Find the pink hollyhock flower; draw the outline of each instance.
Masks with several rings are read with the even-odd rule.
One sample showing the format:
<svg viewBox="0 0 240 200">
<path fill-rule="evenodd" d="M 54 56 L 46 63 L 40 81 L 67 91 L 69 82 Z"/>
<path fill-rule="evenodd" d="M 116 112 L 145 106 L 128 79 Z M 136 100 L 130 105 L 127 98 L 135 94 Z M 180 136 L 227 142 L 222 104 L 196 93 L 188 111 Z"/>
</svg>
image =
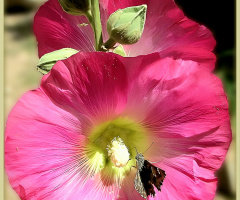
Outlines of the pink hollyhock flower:
<svg viewBox="0 0 240 200">
<path fill-rule="evenodd" d="M 200 25 L 185 17 L 183 13 L 176 5 L 173 0 L 160 0 L 156 1 L 144 0 L 124 0 L 120 1 L 116 0 L 100 0 L 100 7 L 103 30 L 103 38 L 105 42 L 109 37 L 107 33 L 106 24 L 108 18 L 114 11 L 131 6 L 135 6 L 143 4 L 147 4 L 147 17 L 143 34 L 141 38 L 136 44 L 123 46 L 127 56 L 131 57 L 159 52 L 162 58 L 169 57 L 180 58 L 186 60 L 192 60 L 201 63 L 201 66 L 211 70 L 214 68 L 215 60 L 215 55 L 211 52 L 215 46 L 215 41 L 210 31 L 205 27 Z M 49 0 L 40 8 L 35 17 L 34 26 L 34 31 L 38 42 L 39 56 L 40 57 L 47 53 L 63 48 L 73 48 L 85 52 L 95 51 L 94 46 L 94 35 L 91 26 L 80 26 L 78 24 L 87 23 L 87 19 L 83 16 L 71 16 L 63 11 L 57 0 Z"/>
<path fill-rule="evenodd" d="M 26 93 L 18 102 L 9 115 L 6 128 L 5 139 L 5 166 L 11 185 L 22 199 L 69 199 L 73 200 L 86 199 L 141 199 L 140 195 L 134 188 L 134 177 L 137 169 L 130 167 L 135 165 L 136 147 L 139 152 L 143 152 L 154 142 L 152 146 L 144 154 L 145 158 L 152 162 L 156 162 L 154 165 L 164 170 L 167 174 L 160 192 L 156 191 L 156 199 L 169 199 L 173 200 L 186 199 L 213 199 L 215 194 L 217 179 L 213 173 L 221 166 L 231 141 L 231 134 L 227 100 L 220 80 L 215 76 L 192 61 L 175 60 L 171 58 L 159 59 L 159 53 L 133 58 L 126 58 L 110 53 L 94 52 L 90 53 L 79 53 L 65 60 L 57 62 L 49 74 L 44 76 L 40 86 L 37 90 Z"/>
</svg>

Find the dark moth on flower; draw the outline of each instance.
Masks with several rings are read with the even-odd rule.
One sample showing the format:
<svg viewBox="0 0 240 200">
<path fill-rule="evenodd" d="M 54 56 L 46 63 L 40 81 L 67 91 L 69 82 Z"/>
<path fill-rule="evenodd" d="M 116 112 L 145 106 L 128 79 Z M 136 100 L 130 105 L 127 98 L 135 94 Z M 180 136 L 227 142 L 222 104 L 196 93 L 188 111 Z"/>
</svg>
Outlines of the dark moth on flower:
<svg viewBox="0 0 240 200">
<path fill-rule="evenodd" d="M 137 153 L 136 157 L 135 158 L 137 162 L 137 172 L 134 180 L 134 184 L 135 188 L 144 199 L 145 197 L 145 199 L 150 195 L 154 197 L 155 195 L 155 193 L 153 185 L 160 191 L 161 191 L 161 187 L 166 176 L 166 175 L 165 171 L 152 165 L 149 161 L 145 160 L 143 155 L 141 153 Z"/>
</svg>

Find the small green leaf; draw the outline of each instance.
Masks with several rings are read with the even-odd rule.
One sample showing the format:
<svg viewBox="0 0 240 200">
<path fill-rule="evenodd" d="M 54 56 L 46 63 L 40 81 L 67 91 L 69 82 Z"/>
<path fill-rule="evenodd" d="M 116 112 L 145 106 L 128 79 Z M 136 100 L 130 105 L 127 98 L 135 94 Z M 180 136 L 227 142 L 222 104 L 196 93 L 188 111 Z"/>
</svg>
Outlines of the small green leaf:
<svg viewBox="0 0 240 200">
<path fill-rule="evenodd" d="M 147 4 L 146 6 L 144 3 L 144 5 L 125 8 L 126 9 L 120 9 L 115 12 L 111 14 L 107 22 L 107 28 L 110 38 L 121 44 L 133 44 L 135 43 L 141 38 L 143 31 L 146 19 Z"/>
<path fill-rule="evenodd" d="M 75 54 L 80 52 L 74 49 L 68 48 L 62 48 L 64 49 L 57 50 L 46 54 L 41 57 L 37 66 L 37 70 L 43 74 L 45 75 L 46 74 L 51 70 L 53 66 L 57 61 L 66 59 Z"/>
<path fill-rule="evenodd" d="M 124 57 L 126 56 L 126 54 L 124 50 L 122 45 L 120 45 L 114 49 L 113 52 L 114 53 L 115 53 Z"/>
</svg>

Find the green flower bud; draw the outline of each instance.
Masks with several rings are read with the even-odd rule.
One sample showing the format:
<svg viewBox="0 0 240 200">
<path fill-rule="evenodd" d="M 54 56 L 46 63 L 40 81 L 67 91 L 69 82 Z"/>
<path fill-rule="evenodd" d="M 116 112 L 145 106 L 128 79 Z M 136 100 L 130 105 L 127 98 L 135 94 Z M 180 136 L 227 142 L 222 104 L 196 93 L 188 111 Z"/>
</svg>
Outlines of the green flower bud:
<svg viewBox="0 0 240 200">
<path fill-rule="evenodd" d="M 37 66 L 37 70 L 43 74 L 45 75 L 46 74 L 49 72 L 57 61 L 66 59 L 71 56 L 77 53 L 78 53 L 78 51 L 74 49 L 68 48 L 62 48 L 64 49 L 57 50 L 46 54 L 41 57 Z"/>
<path fill-rule="evenodd" d="M 68 14 L 75 15 L 84 15 L 89 9 L 90 11 L 90 4 L 91 6 L 90 0 L 59 0 L 59 2 L 64 11 L 68 13 Z"/>
<path fill-rule="evenodd" d="M 141 38 L 143 31 L 146 18 L 147 5 L 143 5 L 139 6 L 129 7 L 124 9 L 120 9 L 115 12 L 111 14 L 107 22 L 107 28 L 110 38 L 121 44 L 133 44 L 135 43 Z"/>
</svg>

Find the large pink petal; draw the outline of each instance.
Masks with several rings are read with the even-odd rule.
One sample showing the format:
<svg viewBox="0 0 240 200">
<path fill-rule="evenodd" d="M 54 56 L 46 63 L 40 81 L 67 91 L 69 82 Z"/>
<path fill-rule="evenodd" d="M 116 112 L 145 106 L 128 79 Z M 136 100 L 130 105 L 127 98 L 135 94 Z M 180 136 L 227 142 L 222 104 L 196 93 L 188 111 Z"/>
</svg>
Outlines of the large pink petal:
<svg viewBox="0 0 240 200">
<path fill-rule="evenodd" d="M 140 69 L 139 66 L 132 66 L 132 72 L 134 68 L 138 71 L 139 75 L 133 79 L 130 85 L 127 108 L 128 112 L 140 117 L 142 121 L 152 127 L 156 126 L 156 129 L 160 127 L 162 137 L 170 137 L 168 133 L 171 131 L 174 136 L 180 135 L 189 136 L 197 134 L 201 132 L 207 131 L 220 125 L 224 122 L 229 119 L 227 98 L 226 97 L 220 80 L 215 76 L 206 70 L 200 69 L 198 64 L 192 61 L 175 60 L 168 58 L 153 62 L 151 61 L 147 68 L 143 66 Z M 147 56 L 143 59 L 147 60 Z M 132 73 L 129 69 L 128 73 Z M 151 56 L 148 57 L 150 61 Z"/>
<path fill-rule="evenodd" d="M 79 114 L 83 113 L 93 120 L 96 119 L 106 120 L 106 117 L 112 117 L 122 112 L 125 107 L 127 99 L 128 82 L 125 67 L 121 61 L 121 57 L 115 54 L 110 53 L 93 52 L 89 53 L 79 53 L 66 60 L 57 62 L 48 75 L 44 77 L 41 86 L 46 93 L 61 107 L 67 106 L 70 109 L 79 110 Z"/>
<path fill-rule="evenodd" d="M 5 135 L 5 166 L 11 185 L 19 195 L 21 199 L 62 199 L 60 198 L 52 198 L 61 191 L 69 191 L 76 183 L 80 188 L 83 180 L 87 178 L 86 172 L 88 167 L 85 162 L 82 152 L 85 137 L 82 133 L 82 128 L 84 124 L 68 112 L 61 109 L 52 103 L 51 101 L 42 90 L 38 90 L 29 92 L 22 97 L 9 115 Z"/>
<path fill-rule="evenodd" d="M 90 25 L 84 26 L 78 26 L 83 23 L 88 23 L 87 19 L 83 16 L 73 16 L 68 14 L 63 11 L 58 1 L 59 0 L 50 0 L 40 7 L 34 18 L 34 32 L 36 36 L 38 44 L 39 56 L 40 57 L 47 53 L 63 48 L 72 48 L 80 51 L 84 51 L 88 52 L 90 51 L 94 51 L 94 35 L 92 29 Z"/>
</svg>

